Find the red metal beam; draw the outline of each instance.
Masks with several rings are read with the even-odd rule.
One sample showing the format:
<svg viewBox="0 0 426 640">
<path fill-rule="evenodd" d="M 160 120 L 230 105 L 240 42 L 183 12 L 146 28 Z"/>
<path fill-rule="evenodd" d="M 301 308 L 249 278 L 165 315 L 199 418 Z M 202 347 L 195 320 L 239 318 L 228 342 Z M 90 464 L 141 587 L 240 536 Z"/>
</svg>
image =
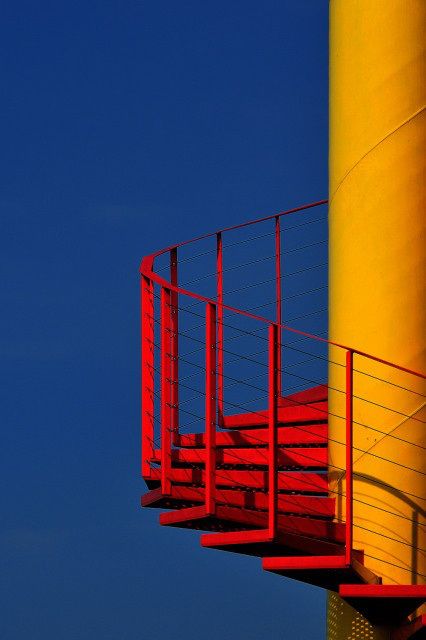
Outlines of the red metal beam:
<svg viewBox="0 0 426 640">
<path fill-rule="evenodd" d="M 166 495 L 170 493 L 171 487 L 170 473 L 172 461 L 171 415 L 171 403 L 172 399 L 170 378 L 171 374 L 171 291 L 162 287 L 161 294 L 161 472 L 162 470 L 161 480 L 162 492 Z"/>
<path fill-rule="evenodd" d="M 207 515 L 214 515 L 215 511 L 215 483 L 216 461 L 216 395 L 217 391 L 216 378 L 216 306 L 213 304 L 208 304 L 206 308 L 206 340 L 205 344 L 206 352 L 205 406 L 205 447 L 206 489 L 205 502 Z"/>
<path fill-rule="evenodd" d="M 171 378 L 172 382 L 171 393 L 171 425 L 173 441 L 174 443 L 179 433 L 179 368 L 178 335 L 179 331 L 178 314 L 178 292 L 175 290 L 171 292 Z M 178 284 L 178 259 L 177 248 L 175 247 L 170 252 L 170 274 L 171 282 L 176 288 Z"/>
<path fill-rule="evenodd" d="M 298 467 L 308 469 L 326 469 L 328 462 L 328 452 L 326 447 L 308 447 L 280 448 L 276 447 L 277 465 L 281 467 Z M 255 466 L 267 468 L 270 464 L 270 458 L 269 449 L 261 448 L 245 447 L 247 448 L 216 448 L 216 463 L 223 465 L 244 465 L 250 467 Z M 204 465 L 206 460 L 206 450 L 195 448 L 187 449 L 174 449 L 172 453 L 173 462 L 179 464 L 189 464 Z M 160 462 L 162 455 L 162 450 L 154 450 L 153 461 Z"/>
<path fill-rule="evenodd" d="M 278 359 L 278 324 L 270 324 L 269 329 L 268 370 L 268 401 L 269 421 L 268 425 L 269 437 L 268 451 L 269 457 L 268 465 L 269 483 L 269 519 L 268 523 L 269 533 L 269 537 L 273 540 L 277 533 L 277 478 L 278 464 L 277 431 L 278 377 L 277 363 Z"/>
<path fill-rule="evenodd" d="M 326 494 L 328 487 L 327 474 L 323 473 L 319 473 L 298 471 L 288 471 L 284 472 L 278 472 L 278 491 L 315 493 Z M 255 470 L 216 469 L 216 487 L 239 487 L 243 486 L 249 489 L 260 489 L 264 491 L 268 491 L 268 471 Z M 173 483 L 197 485 L 205 485 L 205 473 L 204 469 L 198 468 L 172 468 L 170 477 Z M 161 478 L 161 469 L 157 467 L 151 470 L 151 477 L 153 481 L 159 481 Z"/>
<path fill-rule="evenodd" d="M 217 285 L 217 374 L 217 391 L 218 401 L 217 405 L 218 413 L 218 424 L 223 425 L 224 405 L 224 337 L 223 314 L 223 255 L 222 234 L 219 232 L 216 237 L 216 263 Z"/>
<path fill-rule="evenodd" d="M 142 475 L 145 479 L 149 479 L 151 475 L 151 465 L 150 461 L 153 456 L 154 450 L 154 348 L 153 344 L 154 338 L 154 309 L 153 286 L 152 281 L 142 275 L 141 282 L 141 345 L 142 379 L 141 378 L 142 392 L 141 396 L 142 402 L 141 410 L 142 424 L 142 466 L 141 471 Z"/>
<path fill-rule="evenodd" d="M 352 559 L 353 535 L 353 352 L 349 349 L 346 354 L 346 548 L 345 555 L 348 566 Z"/>
<path fill-rule="evenodd" d="M 281 269 L 281 242 L 280 217 L 276 215 L 275 220 L 275 277 L 276 299 L 276 322 L 279 328 L 281 327 L 282 321 L 282 292 Z M 281 340 L 281 329 L 279 329 L 277 359 L 277 391 L 279 395 L 281 395 L 282 381 L 281 365 L 282 361 Z"/>
</svg>

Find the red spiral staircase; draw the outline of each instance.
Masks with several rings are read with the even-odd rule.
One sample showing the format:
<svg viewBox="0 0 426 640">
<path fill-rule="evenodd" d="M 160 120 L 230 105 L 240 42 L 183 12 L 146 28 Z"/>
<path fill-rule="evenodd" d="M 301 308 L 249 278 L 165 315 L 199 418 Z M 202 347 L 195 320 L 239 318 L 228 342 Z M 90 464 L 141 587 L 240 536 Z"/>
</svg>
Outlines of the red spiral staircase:
<svg viewBox="0 0 426 640">
<path fill-rule="evenodd" d="M 287 302 L 283 264 L 286 260 L 282 219 L 298 220 L 287 228 L 305 232 L 305 226 L 321 222 L 307 217 L 325 208 L 326 200 L 175 245 L 143 259 L 141 266 L 142 338 L 142 473 L 149 490 L 142 498 L 142 506 L 166 510 L 160 514 L 160 525 L 194 529 L 206 532 L 201 535 L 201 546 L 261 557 L 264 570 L 336 591 L 372 622 L 400 625 L 393 638 L 424 638 L 426 623 L 424 616 L 408 622 L 407 617 L 426 601 L 426 587 L 419 585 L 386 585 L 369 569 L 362 549 L 353 548 L 353 381 L 354 357 L 361 356 L 417 376 L 424 376 L 342 345 L 333 345 L 345 352 L 345 389 L 344 442 L 346 449 L 346 495 L 334 495 L 328 488 L 328 380 L 321 381 L 302 367 L 291 371 L 283 363 L 286 348 L 327 361 L 328 340 L 284 322 L 283 309 Z M 272 317 L 258 315 L 249 309 L 230 305 L 224 285 L 225 236 L 249 232 L 255 224 L 263 229 L 272 223 L 272 228 L 254 238 L 266 238 L 274 245 L 270 257 L 274 271 L 267 285 L 273 292 Z M 188 283 L 203 282 L 200 263 L 209 254 L 214 264 L 212 290 L 208 296 L 178 278 L 178 265 L 197 277 Z M 228 268 L 229 272 L 251 263 L 257 273 L 262 256 L 256 248 L 253 261 L 247 263 L 245 248 L 239 263 Z M 245 301 L 254 274 L 245 279 L 232 279 L 233 291 L 243 291 Z M 254 236 L 245 236 L 230 244 L 232 256 L 236 255 L 236 246 L 250 247 Z M 183 342 L 193 341 L 199 357 L 195 362 L 183 350 Z M 250 398 L 258 388 L 263 392 L 254 410 L 238 397 Z M 246 366 L 252 366 L 264 385 L 259 388 L 247 374 Z M 299 274 L 311 270 L 302 257 L 293 273 Z M 259 347 L 254 358 L 243 343 L 246 338 Z M 288 376 L 298 377 L 298 390 L 289 393 Z M 336 499 L 344 501 L 344 518 L 337 518 Z M 311 256 L 313 247 L 322 243 L 314 241 L 299 246 Z M 203 249 L 194 256 L 183 252 L 194 247 Z M 232 401 L 227 402 L 227 385 L 233 388 Z M 186 327 L 186 315 L 199 324 Z M 181 418 L 190 417 L 193 430 Z M 234 345 L 239 338 L 243 342 L 239 351 Z M 299 249 L 289 248 L 288 256 Z M 296 292 L 287 298 L 304 295 Z"/>
</svg>

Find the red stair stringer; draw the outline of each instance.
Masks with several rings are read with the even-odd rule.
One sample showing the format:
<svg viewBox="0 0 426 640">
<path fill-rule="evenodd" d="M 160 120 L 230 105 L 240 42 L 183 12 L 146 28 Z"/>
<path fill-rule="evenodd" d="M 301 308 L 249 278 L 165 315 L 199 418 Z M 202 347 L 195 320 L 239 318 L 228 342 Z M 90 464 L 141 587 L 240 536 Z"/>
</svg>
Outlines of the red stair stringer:
<svg viewBox="0 0 426 640">
<path fill-rule="evenodd" d="M 310 557 L 284 557 L 264 558 L 262 562 L 263 569 L 283 576 L 301 581 L 333 591 L 339 591 L 340 585 L 344 582 L 355 584 L 370 584 L 377 585 L 381 583 L 381 579 L 373 573 L 354 557 L 349 565 L 346 560 L 345 555 L 335 556 L 323 556 L 317 555 Z"/>
<path fill-rule="evenodd" d="M 410 615 L 426 602 L 426 585 L 395 585 L 349 584 L 341 583 L 338 592 L 341 598 L 345 600 L 358 611 L 374 624 L 383 624 L 404 625 Z"/>
</svg>

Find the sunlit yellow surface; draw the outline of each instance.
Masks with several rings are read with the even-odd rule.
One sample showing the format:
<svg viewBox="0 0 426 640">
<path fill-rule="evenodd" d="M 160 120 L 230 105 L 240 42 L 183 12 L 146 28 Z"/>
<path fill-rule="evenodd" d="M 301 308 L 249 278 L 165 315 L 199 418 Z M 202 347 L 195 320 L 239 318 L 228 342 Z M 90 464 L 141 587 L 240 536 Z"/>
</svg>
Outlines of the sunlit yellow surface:
<svg viewBox="0 0 426 640">
<path fill-rule="evenodd" d="M 330 176 L 329 285 L 330 339 L 375 355 L 417 371 L 426 372 L 426 303 L 425 286 L 426 242 L 426 117 L 426 0 L 330 0 Z M 354 547 L 366 551 L 365 564 L 389 584 L 424 584 L 426 573 L 425 496 L 426 464 L 426 386 L 422 380 L 355 355 L 355 368 L 354 381 L 354 525 Z M 332 347 L 329 373 L 330 395 L 330 458 L 331 494 L 338 497 L 338 515 L 344 520 L 344 480 L 345 456 L 344 446 L 345 414 L 344 394 L 339 392 L 345 388 L 344 353 Z M 392 386 L 376 378 L 392 381 Z"/>
</svg>

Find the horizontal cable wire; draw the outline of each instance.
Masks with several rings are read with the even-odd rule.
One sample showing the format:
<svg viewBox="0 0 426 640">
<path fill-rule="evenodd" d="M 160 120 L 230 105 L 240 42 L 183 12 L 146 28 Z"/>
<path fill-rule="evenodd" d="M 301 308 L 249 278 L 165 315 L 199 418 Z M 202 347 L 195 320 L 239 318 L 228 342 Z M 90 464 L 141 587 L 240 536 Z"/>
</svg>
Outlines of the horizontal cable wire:
<svg viewBox="0 0 426 640">
<path fill-rule="evenodd" d="M 426 395 L 416 391 L 377 376 L 360 369 L 354 367 L 353 371 L 401 389 L 422 397 L 426 397 Z M 217 322 L 223 326 L 245 334 L 251 336 L 267 341 L 267 337 L 258 336 L 258 332 L 263 331 L 265 327 L 252 331 L 248 331 L 223 322 Z M 313 339 L 306 336 L 301 336 L 289 343 L 282 343 L 283 348 L 290 348 L 290 345 L 296 344 L 308 339 Z M 312 354 L 316 358 L 324 360 L 336 366 L 345 367 L 346 365 L 342 363 L 339 363 L 321 356 Z M 195 313 L 184 307 L 178 306 L 179 310 L 183 311 L 204 319 L 203 315 Z M 205 326 L 205 321 L 201 324 L 194 327 L 188 330 L 194 330 Z M 317 333 L 317 337 L 326 336 L 328 332 Z M 153 318 L 150 314 L 149 317 L 159 324 L 161 322 Z M 281 329 L 285 331 L 286 327 Z M 303 352 L 307 354 L 311 352 Z M 273 321 L 267 321 L 270 323 Z M 355 355 L 358 355 L 355 351 Z"/>
<path fill-rule="evenodd" d="M 235 289 L 224 291 L 224 295 L 227 295 L 238 292 L 253 288 L 266 284 L 273 283 L 277 282 L 277 278 L 270 278 L 270 279 L 255 283 L 252 283 Z M 312 266 L 297 270 L 297 271 L 281 274 L 280 281 L 287 277 L 293 276 L 317 268 L 328 265 L 328 262 L 323 262 Z"/>
<path fill-rule="evenodd" d="M 242 264 L 232 266 L 222 270 L 222 273 L 229 272 L 241 268 L 264 262 L 268 260 L 275 259 L 275 254 L 273 255 L 265 256 L 251 261 L 246 263 L 240 263 Z M 196 283 L 208 278 L 218 276 L 216 271 L 213 273 L 211 273 L 186 282 L 185 281 L 185 286 Z"/>
<path fill-rule="evenodd" d="M 425 447 L 399 437 L 392 434 L 388 434 L 372 426 L 354 420 L 353 423 L 368 429 L 379 433 L 384 436 L 401 441 L 406 444 L 422 449 L 425 449 Z M 354 449 L 363 453 L 403 467 L 423 475 L 426 475 L 425 473 L 402 464 L 382 457 L 377 454 L 354 447 Z M 290 372 L 285 369 L 281 369 L 279 372 L 295 377 L 311 384 L 320 385 L 325 383 L 309 378 Z M 253 360 L 247 356 L 243 356 L 223 349 L 224 352 L 233 355 L 238 355 L 239 358 L 250 361 L 261 366 L 268 367 L 268 363 L 262 363 L 256 360 Z M 331 415 L 340 419 L 345 419 L 344 416 L 331 413 L 327 410 L 320 409 L 316 407 L 309 407 L 324 414 Z M 341 393 L 345 393 L 345 391 L 328 386 L 328 388 Z M 244 406 L 233 405 L 238 408 L 245 409 Z M 262 414 L 254 412 L 257 416 Z M 303 403 L 295 403 L 303 406 Z M 242 380 L 241 384 L 245 384 Z"/>
</svg>

